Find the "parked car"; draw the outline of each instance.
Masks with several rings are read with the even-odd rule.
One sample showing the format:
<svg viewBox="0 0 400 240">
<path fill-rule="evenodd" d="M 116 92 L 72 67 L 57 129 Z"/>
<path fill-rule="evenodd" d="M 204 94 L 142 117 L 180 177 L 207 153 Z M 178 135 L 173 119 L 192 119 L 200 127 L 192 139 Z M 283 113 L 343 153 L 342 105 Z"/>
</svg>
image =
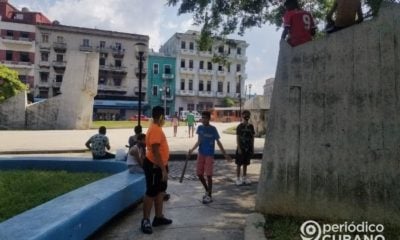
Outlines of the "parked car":
<svg viewBox="0 0 400 240">
<path fill-rule="evenodd" d="M 149 117 L 145 116 L 146 115 L 141 114 L 141 119 L 140 117 L 141 121 L 148 121 L 149 119 Z M 138 115 L 132 115 L 134 116 L 130 117 L 130 120 L 133 121 L 137 121 L 138 119 Z"/>
</svg>

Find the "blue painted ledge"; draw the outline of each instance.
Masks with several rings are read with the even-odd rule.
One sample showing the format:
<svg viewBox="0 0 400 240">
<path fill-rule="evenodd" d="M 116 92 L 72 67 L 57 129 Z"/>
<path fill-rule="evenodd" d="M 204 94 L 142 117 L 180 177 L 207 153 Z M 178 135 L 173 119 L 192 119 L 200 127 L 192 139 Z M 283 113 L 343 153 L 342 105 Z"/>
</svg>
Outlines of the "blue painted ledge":
<svg viewBox="0 0 400 240">
<path fill-rule="evenodd" d="M 92 183 L 80 188 L 65 194 L 5 221 L 0 224 L 0 240 L 31 239 L 50 240 L 59 239 L 84 239 L 89 236 L 114 216 L 134 203 L 140 200 L 144 196 L 145 188 L 145 180 L 143 174 L 129 174 L 126 168 L 125 162 L 107 161 L 84 161 L 76 159 L 66 158 L 0 158 L 0 169 L 44 169 L 74 171 L 87 171 L 116 173 L 111 176 Z"/>
</svg>

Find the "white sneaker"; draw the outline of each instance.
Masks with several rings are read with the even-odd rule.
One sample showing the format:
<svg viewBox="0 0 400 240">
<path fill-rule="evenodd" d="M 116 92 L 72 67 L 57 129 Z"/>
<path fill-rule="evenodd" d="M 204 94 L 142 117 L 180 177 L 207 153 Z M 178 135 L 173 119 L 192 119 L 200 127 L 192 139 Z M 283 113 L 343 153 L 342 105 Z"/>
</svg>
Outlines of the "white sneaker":
<svg viewBox="0 0 400 240">
<path fill-rule="evenodd" d="M 251 184 L 251 180 L 247 178 L 243 178 L 243 184 Z"/>
<path fill-rule="evenodd" d="M 242 180 L 238 178 L 235 183 L 236 183 L 237 186 L 239 186 L 243 184 L 243 181 Z"/>
</svg>

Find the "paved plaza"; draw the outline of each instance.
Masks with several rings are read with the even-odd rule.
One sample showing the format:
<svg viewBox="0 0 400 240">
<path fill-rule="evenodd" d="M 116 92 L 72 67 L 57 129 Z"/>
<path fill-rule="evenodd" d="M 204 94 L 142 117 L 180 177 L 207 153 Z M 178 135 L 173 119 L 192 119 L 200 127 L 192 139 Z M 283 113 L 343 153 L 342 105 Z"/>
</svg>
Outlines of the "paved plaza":
<svg viewBox="0 0 400 240">
<path fill-rule="evenodd" d="M 155 227 L 153 235 L 145 235 L 141 233 L 139 227 L 142 216 L 142 203 L 133 206 L 119 215 L 94 234 L 90 239 L 161 239 L 166 240 L 171 239 L 228 239 L 239 240 L 244 239 L 244 230 L 248 214 L 254 212 L 255 198 L 260 168 L 262 159 L 254 159 L 248 170 L 248 175 L 252 181 L 252 185 L 238 186 L 234 185 L 236 164 L 219 159 L 215 163 L 215 171 L 213 197 L 215 201 L 208 205 L 203 205 L 201 201 L 204 191 L 195 174 L 195 161 L 189 161 L 183 184 L 178 182 L 184 162 L 179 160 L 170 162 L 169 186 L 167 191 L 171 194 L 171 198 L 165 205 L 165 214 L 174 220 L 172 225 L 164 227 Z M 14 156 L 36 156 L 40 155 L 45 156 L 82 157 L 90 160 L 90 152 L 85 151 L 84 142 L 98 130 L 67 130 L 65 131 L 0 131 L 0 157 Z M 167 136 L 173 160 L 174 155 L 186 153 L 188 149 L 194 145 L 198 138 L 188 138 L 186 126 L 179 128 L 177 137 L 173 137 L 172 127 L 165 127 L 164 131 Z M 124 148 L 128 138 L 132 133 L 132 129 L 110 129 L 107 133 L 110 139 L 113 153 L 120 148 Z M 221 136 L 221 140 L 228 153 L 234 154 L 236 147 L 236 135 L 224 134 L 222 131 L 239 123 L 211 123 L 217 127 Z M 255 151 L 261 153 L 264 145 L 264 138 L 256 138 L 255 143 Z"/>
</svg>

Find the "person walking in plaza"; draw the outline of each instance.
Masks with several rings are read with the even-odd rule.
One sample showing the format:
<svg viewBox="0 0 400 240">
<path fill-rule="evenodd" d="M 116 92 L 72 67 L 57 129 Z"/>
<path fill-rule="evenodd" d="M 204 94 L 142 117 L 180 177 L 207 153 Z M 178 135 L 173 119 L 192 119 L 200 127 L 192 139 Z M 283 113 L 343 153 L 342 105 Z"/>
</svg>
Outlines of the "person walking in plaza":
<svg viewBox="0 0 400 240">
<path fill-rule="evenodd" d="M 153 231 L 152 227 L 171 224 L 172 220 L 166 218 L 163 214 L 163 198 L 167 188 L 168 172 L 169 148 L 166 137 L 162 129 L 165 121 L 163 114 L 165 110 L 161 107 L 157 106 L 152 109 L 152 115 L 153 121 L 147 131 L 146 136 L 146 144 L 147 150 L 143 165 L 146 181 L 146 191 L 143 202 L 143 218 L 141 222 L 141 231 L 146 234 L 151 234 Z M 150 222 L 150 215 L 153 204 L 155 207 L 155 215 L 152 224 Z"/>
<path fill-rule="evenodd" d="M 250 115 L 250 111 L 244 110 L 242 114 L 243 121 L 237 126 L 236 131 L 237 146 L 235 162 L 237 166 L 237 176 L 236 185 L 249 184 L 252 182 L 247 178 L 247 167 L 250 163 L 250 159 L 251 159 L 254 153 L 254 139 L 255 133 L 254 126 L 249 123 Z M 243 169 L 243 178 L 240 177 L 241 173 L 241 166 Z"/>
<path fill-rule="evenodd" d="M 175 115 L 172 118 L 172 123 L 174 136 L 175 138 L 177 134 L 177 130 L 179 125 L 179 120 L 178 115 L 175 111 Z"/>
<path fill-rule="evenodd" d="M 191 110 L 190 110 L 186 117 L 186 119 L 188 127 L 189 138 L 194 136 L 194 127 L 196 123 L 195 124 L 195 119 L 194 115 Z"/>
<path fill-rule="evenodd" d="M 142 133 L 141 133 L 137 135 L 136 144 L 131 147 L 128 152 L 127 159 L 127 166 L 130 173 L 143 173 L 143 163 L 145 156 L 145 139 L 146 135 Z"/>
<path fill-rule="evenodd" d="M 188 158 L 197 147 L 199 148 L 197 158 L 197 170 L 196 168 L 197 175 L 204 188 L 206 192 L 202 200 L 202 204 L 207 204 L 212 202 L 212 181 L 214 160 L 215 142 L 217 142 L 217 144 L 224 156 L 228 161 L 232 160 L 230 156 L 226 154 L 223 146 L 219 139 L 220 137 L 217 130 L 215 126 L 210 125 L 210 112 L 204 111 L 202 114 L 202 124 L 197 129 L 196 134 L 198 134 L 198 139 L 194 146 L 188 151 Z M 207 182 L 204 177 L 204 173 L 207 176 Z"/>
<path fill-rule="evenodd" d="M 361 23 L 363 20 L 363 15 L 361 3 L 361 0 L 335 0 L 332 7 L 327 15 L 326 19 L 328 24 L 326 29 L 327 33 L 332 33 L 343 29 L 353 25 L 357 23 Z M 333 20 L 333 16 L 335 13 L 335 20 Z"/>
<path fill-rule="evenodd" d="M 284 4 L 286 11 L 283 18 L 284 30 L 282 33 L 281 39 L 286 40 L 293 47 L 303 44 L 307 42 L 311 41 L 316 32 L 316 27 L 312 15 L 308 12 L 301 9 L 298 4 L 297 0 L 286 0 Z"/>
<path fill-rule="evenodd" d="M 94 135 L 90 138 L 89 138 L 85 144 L 85 145 L 92 153 L 93 159 L 97 160 L 104 159 L 111 159 L 115 158 L 115 154 L 110 153 L 105 150 L 109 150 L 110 148 L 109 140 L 107 136 L 106 135 L 106 127 L 102 126 L 98 129 L 99 133 Z"/>
</svg>

